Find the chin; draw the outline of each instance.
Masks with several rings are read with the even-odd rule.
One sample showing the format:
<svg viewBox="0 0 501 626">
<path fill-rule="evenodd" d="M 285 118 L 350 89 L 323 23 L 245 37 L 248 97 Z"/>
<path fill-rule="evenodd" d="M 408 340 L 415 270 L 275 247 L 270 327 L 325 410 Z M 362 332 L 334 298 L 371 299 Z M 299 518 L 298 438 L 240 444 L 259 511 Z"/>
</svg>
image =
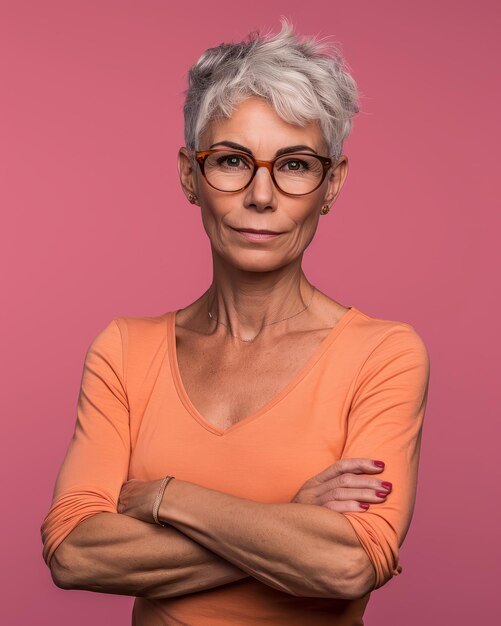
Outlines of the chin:
<svg viewBox="0 0 501 626">
<path fill-rule="evenodd" d="M 280 268 L 286 265 L 290 262 L 288 259 L 278 258 L 274 255 L 268 254 L 264 252 L 258 253 L 250 251 L 250 253 L 240 252 L 238 255 L 224 256 L 225 260 L 234 267 L 242 271 L 253 272 L 269 272 Z"/>
</svg>

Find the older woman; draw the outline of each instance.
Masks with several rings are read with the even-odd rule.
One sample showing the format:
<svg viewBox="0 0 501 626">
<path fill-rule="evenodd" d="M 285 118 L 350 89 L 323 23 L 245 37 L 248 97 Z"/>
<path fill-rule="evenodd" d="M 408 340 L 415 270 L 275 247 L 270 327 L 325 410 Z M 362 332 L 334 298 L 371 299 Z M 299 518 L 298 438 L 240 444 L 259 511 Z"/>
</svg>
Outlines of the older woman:
<svg viewBox="0 0 501 626">
<path fill-rule="evenodd" d="M 97 335 L 86 354 L 75 433 L 57 480 L 52 506 L 43 524 L 44 557 L 58 587 L 137 596 L 133 620 L 137 626 L 246 624 L 359 625 L 371 592 L 399 573 L 398 550 L 408 529 L 415 500 L 420 438 L 428 390 L 429 360 L 425 344 L 410 324 L 377 318 L 333 300 L 309 282 L 302 269 L 303 256 L 316 231 L 320 215 L 326 215 L 342 189 L 349 165 L 341 150 L 357 108 L 355 83 L 344 68 L 339 52 L 312 39 L 300 39 L 286 21 L 276 37 L 254 36 L 239 44 L 223 44 L 206 52 L 190 71 L 185 110 L 186 146 L 179 151 L 179 180 L 190 203 L 198 205 L 212 251 L 213 279 L 209 289 L 189 306 L 154 317 L 116 317 Z"/>
</svg>

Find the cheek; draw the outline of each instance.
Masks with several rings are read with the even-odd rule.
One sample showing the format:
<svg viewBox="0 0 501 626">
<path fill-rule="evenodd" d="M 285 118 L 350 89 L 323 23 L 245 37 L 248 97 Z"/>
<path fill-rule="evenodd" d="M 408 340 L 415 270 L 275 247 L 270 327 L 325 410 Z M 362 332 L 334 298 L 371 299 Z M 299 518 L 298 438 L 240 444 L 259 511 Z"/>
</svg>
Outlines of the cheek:
<svg viewBox="0 0 501 626">
<path fill-rule="evenodd" d="M 303 214 L 301 218 L 297 217 L 293 220 L 295 224 L 295 232 L 293 238 L 293 245 L 295 249 L 295 252 L 299 253 L 308 247 L 315 235 L 319 221 L 318 211 L 314 208 L 305 215 Z"/>
<path fill-rule="evenodd" d="M 313 239 L 317 229 L 319 221 L 319 216 L 315 214 L 309 219 L 308 226 L 308 230 L 307 228 L 308 233 L 306 245 L 310 245 L 309 244 L 312 240 Z"/>
<path fill-rule="evenodd" d="M 319 221 L 319 212 L 316 207 L 308 207 L 308 209 L 304 211 L 296 213 L 288 213 L 291 217 L 291 221 L 293 221 L 298 232 L 307 236 L 311 231 L 314 235 Z"/>
<path fill-rule="evenodd" d="M 215 238 L 219 238 L 219 233 L 221 232 L 222 224 L 227 211 L 225 211 L 220 202 L 217 205 L 208 201 L 203 197 L 201 200 L 201 217 L 204 230 L 211 240 Z"/>
<path fill-rule="evenodd" d="M 315 232 L 320 215 L 320 210 L 323 198 L 326 190 L 322 187 L 310 195 L 294 199 L 289 203 L 285 204 L 283 210 L 288 215 L 290 220 L 295 223 L 296 227 L 301 230 L 307 231 L 312 230 Z"/>
</svg>

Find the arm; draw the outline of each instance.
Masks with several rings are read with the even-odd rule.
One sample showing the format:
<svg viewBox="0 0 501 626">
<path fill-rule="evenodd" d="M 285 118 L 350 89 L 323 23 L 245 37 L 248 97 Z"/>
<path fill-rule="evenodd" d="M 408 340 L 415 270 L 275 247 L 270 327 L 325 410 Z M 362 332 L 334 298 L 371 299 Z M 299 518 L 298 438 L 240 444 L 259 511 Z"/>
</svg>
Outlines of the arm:
<svg viewBox="0 0 501 626">
<path fill-rule="evenodd" d="M 174 479 L 169 482 L 160 506 L 159 517 L 196 541 L 266 584 L 283 592 L 298 596 L 344 598 L 362 597 L 367 586 L 373 584 L 373 570 L 351 524 L 339 513 L 319 506 L 295 503 L 265 504 L 233 496 L 185 481 Z"/>
<path fill-rule="evenodd" d="M 209 589 L 248 577 L 245 573 L 187 537 L 173 527 L 164 528 L 143 522 L 124 515 L 108 513 L 98 513 L 80 523 L 59 546 L 51 559 L 50 566 L 54 582 L 63 589 L 81 589 L 90 591 L 147 597 L 153 599 L 173 597 Z"/>
<path fill-rule="evenodd" d="M 344 458 L 365 457 L 382 459 L 386 464 L 386 479 L 395 485 L 390 499 L 367 512 L 336 513 L 320 507 L 298 504 L 263 504 L 231 496 L 184 481 L 170 480 L 160 508 L 160 517 L 203 545 L 272 587 L 296 595 L 342 598 L 357 598 L 380 586 L 401 570 L 398 561 L 398 550 L 409 527 L 415 500 L 420 440 L 428 389 L 429 369 L 428 353 L 421 339 L 410 325 L 400 324 L 384 334 L 363 364 L 355 382 Z"/>
<path fill-rule="evenodd" d="M 412 517 L 416 496 L 421 437 L 428 392 L 430 365 L 428 352 L 421 338 L 409 324 L 399 324 L 383 336 L 371 352 L 359 371 L 349 415 L 347 440 L 342 454 L 343 458 L 370 456 L 385 461 L 385 470 L 379 477 L 394 484 L 391 495 L 387 500 L 361 514 L 357 512 L 347 512 L 343 514 L 352 525 L 374 569 L 376 580 L 374 588 L 379 588 L 402 570 L 398 560 L 398 551 L 407 533 Z"/>
<path fill-rule="evenodd" d="M 116 513 L 118 496 L 123 483 L 127 480 L 130 452 L 129 409 L 122 368 L 122 340 L 118 324 L 114 319 L 93 341 L 86 355 L 78 403 L 76 428 L 57 479 L 52 505 L 42 525 L 43 555 L 56 584 L 64 588 L 77 588 L 125 594 L 162 596 L 179 595 L 241 579 L 247 575 L 172 528 L 157 527 Z"/>
</svg>

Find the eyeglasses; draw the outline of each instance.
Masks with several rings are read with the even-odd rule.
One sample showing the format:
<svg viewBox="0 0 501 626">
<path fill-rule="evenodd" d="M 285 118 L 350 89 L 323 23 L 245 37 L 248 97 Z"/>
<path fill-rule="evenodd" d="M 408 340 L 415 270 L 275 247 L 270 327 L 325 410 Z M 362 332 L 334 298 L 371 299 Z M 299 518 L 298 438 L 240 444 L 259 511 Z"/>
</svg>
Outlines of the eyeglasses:
<svg viewBox="0 0 501 626">
<path fill-rule="evenodd" d="M 252 155 L 234 150 L 220 149 L 195 152 L 195 157 L 200 167 L 202 174 L 209 185 L 215 189 L 225 192 L 240 192 L 249 186 L 259 168 L 264 167 L 268 170 L 276 187 L 285 194 L 301 196 L 311 193 L 320 186 L 333 162 L 331 158 L 307 153 L 292 153 L 279 156 L 270 161 L 256 160 Z"/>
</svg>

